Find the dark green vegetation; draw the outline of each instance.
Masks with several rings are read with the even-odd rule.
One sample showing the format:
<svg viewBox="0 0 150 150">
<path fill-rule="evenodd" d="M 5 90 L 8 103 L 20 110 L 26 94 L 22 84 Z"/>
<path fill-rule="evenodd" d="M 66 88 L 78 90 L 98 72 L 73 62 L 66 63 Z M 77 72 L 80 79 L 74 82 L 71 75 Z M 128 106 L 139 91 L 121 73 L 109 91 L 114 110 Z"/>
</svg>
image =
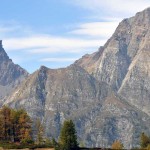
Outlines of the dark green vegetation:
<svg viewBox="0 0 150 150">
<path fill-rule="evenodd" d="M 72 120 L 67 120 L 69 121 L 65 121 L 61 130 L 60 136 L 59 138 L 58 147 L 56 147 L 56 149 L 63 150 L 77 150 L 79 149 L 77 140 L 77 136 L 76 133 L 75 126 Z"/>
<path fill-rule="evenodd" d="M 54 139 L 51 140 L 44 137 L 44 129 L 40 120 L 37 120 L 34 127 L 34 130 L 36 130 L 36 134 L 34 131 L 34 138 L 33 135 L 33 127 L 32 122 L 26 111 L 22 110 L 23 109 L 18 110 L 12 109 L 8 107 L 4 106 L 0 111 L 0 147 L 2 147 L 8 149 L 33 148 L 53 148 L 56 150 L 99 150 L 102 148 L 93 148 L 89 149 L 87 148 L 79 148 L 79 144 L 78 144 L 76 131 L 75 126 L 72 120 L 70 120 L 64 121 L 64 123 L 61 129 L 61 130 L 58 142 Z M 149 137 L 144 133 L 142 133 L 140 139 L 140 148 L 134 148 L 137 149 L 145 149 L 149 150 L 150 148 L 150 137 Z M 111 149 L 123 149 L 124 147 L 122 143 L 118 140 L 116 140 L 112 145 Z"/>
</svg>

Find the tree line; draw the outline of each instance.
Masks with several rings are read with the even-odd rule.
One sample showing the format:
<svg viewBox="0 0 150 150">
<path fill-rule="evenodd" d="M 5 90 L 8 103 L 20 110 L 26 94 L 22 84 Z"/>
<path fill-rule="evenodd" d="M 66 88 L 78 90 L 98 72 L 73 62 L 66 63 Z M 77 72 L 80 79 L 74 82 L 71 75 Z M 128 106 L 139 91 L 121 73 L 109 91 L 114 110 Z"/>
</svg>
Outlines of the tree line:
<svg viewBox="0 0 150 150">
<path fill-rule="evenodd" d="M 140 144 L 139 142 L 140 147 L 138 148 L 139 147 L 136 148 L 132 148 L 135 150 L 150 150 L 150 137 L 143 132 L 140 137 Z M 114 142 L 111 147 L 111 149 L 116 149 L 120 150 L 124 149 L 124 147 L 122 143 L 120 142 L 122 141 L 117 140 L 115 141 Z"/>
<path fill-rule="evenodd" d="M 76 131 L 75 126 L 72 120 L 68 120 L 64 121 L 64 123 L 61 129 L 60 135 L 57 142 L 54 138 L 50 140 L 50 139 L 44 137 L 44 128 L 40 120 L 37 120 L 35 124 L 34 129 L 37 132 L 33 131 L 33 123 L 31 119 L 25 110 L 21 109 L 18 110 L 12 109 L 6 106 L 5 106 L 0 109 L 0 147 L 9 148 L 36 148 L 40 147 L 43 148 L 47 147 L 51 148 L 55 148 L 55 150 L 80 150 Z M 149 137 L 144 133 L 142 133 L 140 137 L 140 148 L 135 148 L 138 149 L 145 149 L 150 150 L 150 137 Z M 123 144 L 118 140 L 117 140 L 112 144 L 111 149 L 120 149 L 120 150 L 124 148 Z"/>
<path fill-rule="evenodd" d="M 5 106 L 0 109 L 0 147 L 10 148 L 14 148 L 35 147 L 53 147 L 58 150 L 78 150 L 78 146 L 77 137 L 76 133 L 75 126 L 72 120 L 65 121 L 60 134 L 59 140 L 57 141 L 54 139 L 50 140 L 50 139 L 44 137 L 44 128 L 40 120 L 37 120 L 34 126 L 34 130 L 36 130 L 36 132 L 34 131 L 33 133 L 33 123 L 31 119 L 25 110 L 21 109 L 17 110 Z M 32 134 L 37 134 L 35 135 Z"/>
<path fill-rule="evenodd" d="M 8 107 L 4 106 L 0 111 L 0 141 L 9 142 L 20 142 L 18 143 L 26 142 L 30 142 L 32 140 L 31 135 L 31 128 L 32 122 L 30 118 L 27 113 L 23 110 L 22 109 L 18 110 L 11 109 Z"/>
</svg>

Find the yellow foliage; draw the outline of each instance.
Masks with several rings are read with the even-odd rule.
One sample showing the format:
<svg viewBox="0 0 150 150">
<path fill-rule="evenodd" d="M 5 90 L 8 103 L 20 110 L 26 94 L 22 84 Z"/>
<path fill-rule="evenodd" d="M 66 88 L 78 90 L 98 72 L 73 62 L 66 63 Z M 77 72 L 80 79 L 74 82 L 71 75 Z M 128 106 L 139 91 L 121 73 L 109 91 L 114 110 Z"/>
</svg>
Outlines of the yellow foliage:
<svg viewBox="0 0 150 150">
<path fill-rule="evenodd" d="M 123 149 L 123 144 L 118 140 L 117 140 L 113 143 L 111 148 L 114 149 L 120 150 Z"/>
<path fill-rule="evenodd" d="M 147 148 L 147 150 L 150 150 L 150 145 L 148 145 Z"/>
</svg>

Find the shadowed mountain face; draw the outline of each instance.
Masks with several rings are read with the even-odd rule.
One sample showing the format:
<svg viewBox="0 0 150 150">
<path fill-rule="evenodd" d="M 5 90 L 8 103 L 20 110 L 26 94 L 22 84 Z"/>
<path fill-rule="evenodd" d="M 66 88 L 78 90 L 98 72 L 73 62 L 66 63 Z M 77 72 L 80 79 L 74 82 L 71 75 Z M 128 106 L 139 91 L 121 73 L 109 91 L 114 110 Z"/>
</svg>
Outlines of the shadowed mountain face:
<svg viewBox="0 0 150 150">
<path fill-rule="evenodd" d="M 14 108 L 25 108 L 29 114 L 33 119 L 40 118 L 45 128 L 46 136 L 58 138 L 61 126 L 65 119 L 73 119 L 76 125 L 79 139 L 84 144 L 89 147 L 108 147 L 117 139 L 121 139 L 126 149 L 127 148 L 136 147 L 141 133 L 142 132 L 150 133 L 149 124 L 150 126 L 150 112 L 149 110 L 150 104 L 150 51 L 149 47 L 150 25 L 150 9 L 147 9 L 142 12 L 136 14 L 136 16 L 122 21 L 111 38 L 107 42 L 107 43 L 96 52 L 90 55 L 86 55 L 69 67 L 61 69 L 49 69 L 43 66 L 38 70 L 32 74 L 8 97 L 4 99 L 4 103 Z M 17 79 L 23 76 L 16 76 L 22 73 L 19 68 L 18 74 L 13 75 L 13 70 L 9 70 L 7 66 L 7 73 L 12 75 L 5 80 L 3 80 L 3 76 L 0 79 L 0 83 L 5 86 L 8 83 L 13 83 L 12 76 Z M 7 55 L 4 53 L 2 56 L 10 61 Z M 25 71 L 23 77 L 27 75 Z"/>
<path fill-rule="evenodd" d="M 20 83 L 24 79 L 28 76 L 28 73 L 18 65 L 15 65 L 12 61 L 8 56 L 4 50 L 2 46 L 2 41 L 0 41 L 0 92 L 1 90 L 0 95 L 0 99 L 4 98 L 4 97 L 9 95 L 13 89 L 15 89 Z"/>
</svg>

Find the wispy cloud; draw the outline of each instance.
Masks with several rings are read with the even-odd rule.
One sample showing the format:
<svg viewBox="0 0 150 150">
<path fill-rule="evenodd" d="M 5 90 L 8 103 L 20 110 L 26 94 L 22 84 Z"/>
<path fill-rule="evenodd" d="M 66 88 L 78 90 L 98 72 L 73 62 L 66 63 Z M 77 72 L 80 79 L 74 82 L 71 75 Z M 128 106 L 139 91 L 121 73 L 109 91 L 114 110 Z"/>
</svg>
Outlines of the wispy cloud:
<svg viewBox="0 0 150 150">
<path fill-rule="evenodd" d="M 96 15 L 99 15 L 99 17 L 105 16 L 111 16 L 115 17 L 116 16 L 120 16 L 124 17 L 126 15 L 127 18 L 127 15 L 132 15 L 137 12 L 142 10 L 150 6 L 150 1 L 148 0 L 104 0 L 106 1 L 98 0 L 75 0 L 73 1 L 68 1 L 68 3 L 72 3 L 72 4 L 83 8 L 86 9 L 90 10 L 96 13 Z"/>
<path fill-rule="evenodd" d="M 129 17 L 133 15 L 137 12 L 142 10 L 150 6 L 150 0 L 125 0 L 127 1 L 121 0 L 104 0 L 106 1 L 98 0 L 72 0 L 74 1 L 62 0 L 88 11 L 85 21 L 83 18 L 82 22 L 77 22 L 69 27 L 67 26 L 71 25 L 65 24 L 67 27 L 64 32 L 59 34 L 59 33 L 55 34 L 55 32 L 45 34 L 45 31 L 40 30 L 40 32 L 35 29 L 34 31 L 34 27 L 23 25 L 17 22 L 12 21 L 5 23 L 0 23 L 0 38 L 3 39 L 3 44 L 6 51 L 13 54 L 14 58 L 11 58 L 21 63 L 21 59 L 26 60 L 23 62 L 30 62 L 34 59 L 34 63 L 47 64 L 63 64 L 65 61 L 67 65 L 73 62 L 84 54 L 93 52 L 97 50 L 99 46 L 103 46 L 107 40 L 114 32 L 119 22 L 125 17 Z M 52 63 L 56 61 L 58 63 Z M 30 58 L 26 57 L 30 56 Z"/>
<path fill-rule="evenodd" d="M 98 49 L 98 47 L 104 45 L 107 40 L 113 33 L 119 22 L 115 21 L 111 21 L 113 22 L 97 22 L 79 23 L 78 25 L 74 25 L 74 29 L 67 31 L 65 36 L 56 36 L 48 34 L 38 34 L 31 29 L 17 24 L 15 24 L 9 27 L 3 28 L 0 27 L 0 33 L 4 32 L 5 35 L 9 34 L 12 35 L 12 32 L 17 32 L 17 35 L 10 37 L 5 36 L 1 39 L 4 39 L 3 44 L 6 50 L 9 51 L 20 51 L 22 50 L 27 52 L 28 53 L 37 54 L 65 52 L 68 53 L 89 53 Z"/>
<path fill-rule="evenodd" d="M 79 26 L 78 28 L 70 32 L 72 34 L 81 35 L 85 35 L 95 37 L 99 37 L 99 39 L 102 38 L 106 38 L 110 37 L 115 30 L 118 24 L 118 22 L 113 22 L 114 21 L 110 22 L 98 22 L 84 23 L 80 25 Z"/>
<path fill-rule="evenodd" d="M 20 38 L 16 38 L 8 39 L 4 40 L 4 44 L 5 48 L 9 51 L 16 51 L 25 50 L 28 52 L 36 54 L 37 53 L 47 53 L 62 52 L 60 51 L 67 52 L 77 52 L 86 51 L 90 48 L 94 48 L 98 47 L 106 42 L 106 40 L 90 39 L 72 38 L 58 37 L 46 35 L 37 36 L 39 35 L 33 35 L 35 36 Z"/>
<path fill-rule="evenodd" d="M 45 58 L 39 60 L 42 62 L 72 62 L 78 59 L 79 58 L 69 58 L 65 57 L 67 58 Z"/>
<path fill-rule="evenodd" d="M 14 21 L 9 21 L 11 22 L 5 21 L 7 22 L 0 22 L 0 39 L 2 39 L 4 41 L 8 39 L 8 38 L 12 38 L 12 39 L 16 37 L 20 37 L 18 38 L 30 36 L 33 34 L 34 34 L 34 32 L 32 28 L 28 26 L 24 25 L 22 25 Z"/>
</svg>

